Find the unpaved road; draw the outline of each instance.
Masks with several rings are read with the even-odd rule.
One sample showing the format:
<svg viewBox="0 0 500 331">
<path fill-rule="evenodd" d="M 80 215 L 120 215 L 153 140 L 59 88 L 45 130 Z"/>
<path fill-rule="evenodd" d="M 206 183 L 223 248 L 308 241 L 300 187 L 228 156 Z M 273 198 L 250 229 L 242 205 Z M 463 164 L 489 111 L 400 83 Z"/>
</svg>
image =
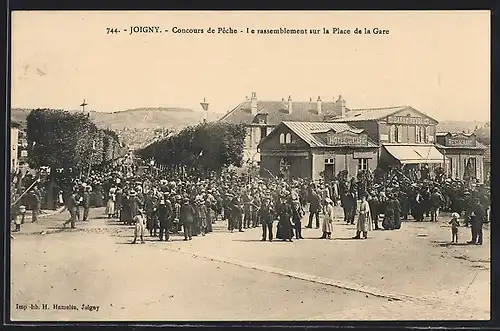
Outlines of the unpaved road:
<svg viewBox="0 0 500 331">
<path fill-rule="evenodd" d="M 401 231 L 374 231 L 366 241 L 350 240 L 355 227 L 338 222 L 334 224 L 334 241 L 318 240 L 319 230 L 304 229 L 303 235 L 306 239 L 291 243 L 275 242 L 260 242 L 260 228 L 239 233 L 228 234 L 222 221 L 217 224 L 214 233 L 185 242 L 178 236 L 173 237 L 174 241 L 167 243 L 148 237 L 145 244 L 130 245 L 133 229 L 100 218 L 103 209 L 93 209 L 90 224 L 79 224 L 79 229 L 60 232 L 57 228 L 67 214 L 55 216 L 38 225 L 27 225 L 11 244 L 11 317 L 13 321 L 110 321 L 267 320 L 449 320 L 489 319 L 490 258 L 489 245 L 489 230 L 485 230 L 484 246 L 449 245 L 450 232 L 445 219 L 438 223 L 404 223 Z M 58 233 L 27 235 L 31 227 L 36 232 L 45 226 L 45 231 Z M 461 242 L 469 240 L 469 229 L 461 228 Z M 54 309 L 54 305 L 75 305 L 75 310 Z M 37 305 L 39 309 L 31 309 L 30 304 Z M 91 311 L 84 306 L 92 306 Z M 48 309 L 42 309 L 44 303 Z"/>
</svg>

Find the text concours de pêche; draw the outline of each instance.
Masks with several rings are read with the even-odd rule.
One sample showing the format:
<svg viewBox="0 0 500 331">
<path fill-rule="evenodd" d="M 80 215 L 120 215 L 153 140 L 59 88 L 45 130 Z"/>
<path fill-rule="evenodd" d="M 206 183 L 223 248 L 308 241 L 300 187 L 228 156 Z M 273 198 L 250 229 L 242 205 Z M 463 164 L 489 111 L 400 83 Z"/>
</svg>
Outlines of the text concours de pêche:
<svg viewBox="0 0 500 331">
<path fill-rule="evenodd" d="M 330 28 L 311 29 L 305 28 L 290 28 L 286 27 L 272 28 L 248 28 L 238 29 L 231 27 L 210 27 L 206 28 L 188 27 L 179 27 L 175 26 L 170 29 L 166 29 L 159 26 L 131 26 L 128 28 L 106 28 L 106 34 L 120 34 L 122 33 L 130 35 L 159 34 L 169 33 L 177 35 L 182 34 L 228 34 L 232 35 L 239 34 L 264 35 L 327 35 L 387 35 L 391 32 L 387 29 L 381 28 L 342 28 L 338 27 Z"/>
</svg>

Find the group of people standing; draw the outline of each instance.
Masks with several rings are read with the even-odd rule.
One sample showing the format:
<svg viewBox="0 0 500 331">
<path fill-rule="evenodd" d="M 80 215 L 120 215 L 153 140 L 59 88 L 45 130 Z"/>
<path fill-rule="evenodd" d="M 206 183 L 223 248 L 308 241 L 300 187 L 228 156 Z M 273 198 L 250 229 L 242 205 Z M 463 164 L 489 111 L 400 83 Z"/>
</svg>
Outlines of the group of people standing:
<svg viewBox="0 0 500 331">
<path fill-rule="evenodd" d="M 467 188 L 459 180 L 446 180 L 440 183 L 428 181 L 410 182 L 397 178 L 387 183 L 375 183 L 358 178 L 338 178 L 328 182 L 322 181 L 316 183 L 305 180 L 286 181 L 281 179 L 246 178 L 235 174 L 204 178 L 189 176 L 146 174 L 128 177 L 118 171 L 113 171 L 101 176 L 98 183 L 94 175 L 93 184 L 102 188 L 102 200 L 106 201 L 106 215 L 111 219 L 116 219 L 126 224 L 136 224 L 136 242 L 139 237 L 143 240 L 144 231 L 149 231 L 149 235 L 160 240 L 170 240 L 170 234 L 182 232 L 186 241 L 198 235 L 205 235 L 213 231 L 212 226 L 216 221 L 226 221 L 229 233 L 262 226 L 262 241 L 302 239 L 302 222 L 308 210 L 309 214 L 305 228 L 321 228 L 321 239 L 331 239 L 333 231 L 333 221 L 343 217 L 344 223 L 356 225 L 355 239 L 367 239 L 369 231 L 375 229 L 396 230 L 401 228 L 402 221 L 411 216 L 416 222 L 422 222 L 428 217 L 433 221 L 438 221 L 440 210 L 456 212 L 463 216 L 465 226 L 471 225 L 472 243 L 482 243 L 482 224 L 488 220 L 489 196 L 483 185 L 473 189 Z M 73 223 L 80 218 L 80 208 L 83 208 L 83 220 L 87 220 L 92 186 L 81 183 L 65 202 L 72 218 L 64 224 Z M 335 206 L 342 206 L 343 215 L 335 215 Z"/>
</svg>

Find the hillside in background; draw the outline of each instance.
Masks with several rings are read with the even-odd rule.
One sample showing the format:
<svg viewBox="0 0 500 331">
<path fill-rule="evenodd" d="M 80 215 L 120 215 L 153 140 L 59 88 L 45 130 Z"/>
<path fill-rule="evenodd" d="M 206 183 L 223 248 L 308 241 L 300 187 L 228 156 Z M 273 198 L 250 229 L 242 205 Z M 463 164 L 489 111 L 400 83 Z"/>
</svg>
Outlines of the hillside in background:
<svg viewBox="0 0 500 331">
<path fill-rule="evenodd" d="M 90 111 L 91 119 L 95 122 L 98 127 L 111 129 L 116 132 L 124 142 L 134 148 L 142 147 L 157 139 L 161 139 L 172 130 L 178 131 L 187 126 L 199 123 L 203 120 L 203 115 L 202 111 L 194 111 L 190 109 L 180 108 L 159 108 L 140 108 L 114 112 L 112 113 L 96 112 Z M 473 132 L 477 129 L 478 136 L 483 141 L 489 141 L 490 137 L 490 131 L 489 122 L 483 121 L 442 121 L 437 125 L 437 130 L 441 132 Z M 25 127 L 26 118 L 32 109 L 24 109 L 14 108 L 11 112 L 11 120 L 19 123 Z M 208 121 L 214 121 L 221 117 L 223 114 L 208 113 Z"/>
<path fill-rule="evenodd" d="M 171 130 L 180 130 L 186 126 L 198 124 L 203 120 L 203 115 L 202 111 L 194 111 L 190 109 L 178 108 L 159 108 L 140 108 L 110 113 L 90 111 L 90 116 L 93 122 L 100 128 L 106 128 L 115 131 L 124 142 L 134 148 L 142 147 L 156 139 L 160 139 Z M 31 110 L 15 108 L 11 112 L 11 120 L 19 123 L 24 127 L 26 119 Z M 221 114 L 208 113 L 207 121 L 212 121 L 216 120 L 223 115 Z"/>
<path fill-rule="evenodd" d="M 485 121 L 443 121 L 438 123 L 437 128 L 437 132 L 460 132 L 465 131 L 465 133 L 471 133 L 478 129 L 483 127 L 488 124 L 489 126 L 489 122 Z"/>
</svg>

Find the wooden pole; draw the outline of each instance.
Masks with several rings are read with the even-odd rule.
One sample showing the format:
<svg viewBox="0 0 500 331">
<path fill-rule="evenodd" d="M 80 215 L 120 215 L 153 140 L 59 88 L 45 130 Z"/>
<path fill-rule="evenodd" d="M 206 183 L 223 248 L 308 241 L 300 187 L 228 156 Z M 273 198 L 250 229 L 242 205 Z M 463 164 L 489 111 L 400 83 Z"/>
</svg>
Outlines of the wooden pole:
<svg viewBox="0 0 500 331">
<path fill-rule="evenodd" d="M 28 188 L 28 189 L 25 190 L 11 205 L 13 205 L 17 204 L 24 195 L 31 190 L 31 188 L 35 185 L 40 182 L 40 178 L 36 179 Z"/>
</svg>

